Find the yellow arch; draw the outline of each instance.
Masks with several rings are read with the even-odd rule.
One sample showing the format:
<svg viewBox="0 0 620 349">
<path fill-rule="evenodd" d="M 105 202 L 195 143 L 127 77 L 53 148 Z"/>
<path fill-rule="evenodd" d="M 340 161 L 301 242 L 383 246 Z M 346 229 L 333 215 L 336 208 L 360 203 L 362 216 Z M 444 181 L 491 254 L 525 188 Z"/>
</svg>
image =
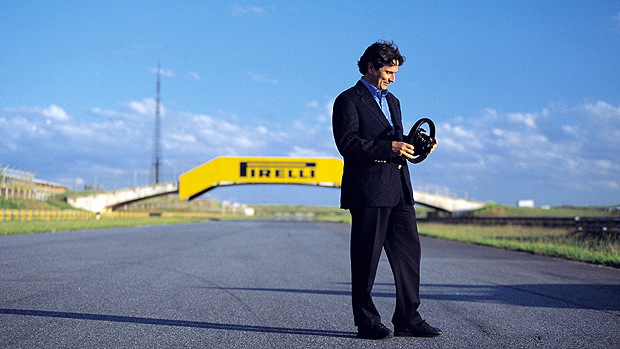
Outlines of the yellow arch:
<svg viewBox="0 0 620 349">
<path fill-rule="evenodd" d="M 179 199 L 193 199 L 216 187 L 245 184 L 296 184 L 340 188 L 344 162 L 334 158 L 309 158 L 251 157 L 219 157 L 181 175 L 179 179 Z"/>
</svg>

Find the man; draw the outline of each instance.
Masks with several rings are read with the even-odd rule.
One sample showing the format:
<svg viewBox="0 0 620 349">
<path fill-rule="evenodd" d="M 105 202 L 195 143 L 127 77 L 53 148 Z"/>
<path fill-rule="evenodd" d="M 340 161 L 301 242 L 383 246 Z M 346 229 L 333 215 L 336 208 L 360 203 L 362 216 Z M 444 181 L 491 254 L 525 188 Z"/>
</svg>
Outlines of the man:
<svg viewBox="0 0 620 349">
<path fill-rule="evenodd" d="M 359 71 L 363 76 L 356 85 L 340 94 L 334 102 L 333 111 L 333 131 L 336 144 L 345 161 L 341 187 L 341 208 L 349 209 L 352 217 L 351 240 L 352 304 L 355 324 L 358 328 L 357 337 L 369 339 L 386 339 L 395 336 L 411 336 L 434 337 L 442 334 L 441 330 L 428 325 L 417 312 L 420 302 L 419 291 L 420 245 L 415 216 L 413 196 L 406 159 L 413 159 L 415 150 L 412 145 L 403 142 L 403 128 L 399 100 L 386 90 L 388 85 L 395 81 L 395 73 L 405 60 L 394 43 L 381 41 L 368 47 L 358 62 Z M 396 291 L 396 305 L 393 317 L 394 334 L 381 323 L 381 318 L 372 300 L 371 293 L 382 249 L 385 249 L 394 276 Z"/>
</svg>

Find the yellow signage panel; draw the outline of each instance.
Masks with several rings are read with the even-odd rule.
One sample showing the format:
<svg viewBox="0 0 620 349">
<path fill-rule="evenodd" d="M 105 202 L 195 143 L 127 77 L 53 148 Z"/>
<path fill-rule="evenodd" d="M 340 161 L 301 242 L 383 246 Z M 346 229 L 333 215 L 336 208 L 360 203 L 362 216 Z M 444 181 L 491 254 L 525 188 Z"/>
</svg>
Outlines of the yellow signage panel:
<svg viewBox="0 0 620 349">
<path fill-rule="evenodd" d="M 194 198 L 216 187 L 221 186 L 248 184 L 294 184 L 333 187 L 340 188 L 343 169 L 343 161 L 333 158 L 289 158 L 271 157 L 267 158 L 255 157 L 219 157 L 181 175 L 179 182 L 179 196 L 181 200 Z"/>
</svg>

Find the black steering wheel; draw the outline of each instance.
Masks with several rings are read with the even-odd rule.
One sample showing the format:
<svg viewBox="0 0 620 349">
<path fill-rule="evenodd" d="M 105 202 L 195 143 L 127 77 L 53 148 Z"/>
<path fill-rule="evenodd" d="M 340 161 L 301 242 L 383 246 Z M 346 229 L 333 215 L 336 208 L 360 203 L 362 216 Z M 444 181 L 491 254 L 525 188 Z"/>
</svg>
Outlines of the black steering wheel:
<svg viewBox="0 0 620 349">
<path fill-rule="evenodd" d="M 404 142 L 408 143 L 414 146 L 414 158 L 407 160 L 413 163 L 419 163 L 427 157 L 435 143 L 435 126 L 431 119 L 426 118 L 422 118 L 415 123 L 411 129 L 408 135 L 404 136 Z M 427 124 L 429 128 L 429 133 L 426 133 L 426 130 L 421 127 L 425 124 Z"/>
</svg>

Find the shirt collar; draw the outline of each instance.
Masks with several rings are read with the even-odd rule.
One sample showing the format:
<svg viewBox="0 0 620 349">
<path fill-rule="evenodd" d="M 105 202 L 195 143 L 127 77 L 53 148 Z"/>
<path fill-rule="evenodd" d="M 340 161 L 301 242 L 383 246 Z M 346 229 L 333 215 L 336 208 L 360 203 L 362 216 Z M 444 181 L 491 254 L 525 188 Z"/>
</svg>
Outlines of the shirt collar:
<svg viewBox="0 0 620 349">
<path fill-rule="evenodd" d="M 362 82 L 369 90 L 374 97 L 381 99 L 382 97 L 386 97 L 388 92 L 387 89 L 383 91 L 380 90 L 368 82 L 362 77 L 360 79 Z"/>
</svg>

